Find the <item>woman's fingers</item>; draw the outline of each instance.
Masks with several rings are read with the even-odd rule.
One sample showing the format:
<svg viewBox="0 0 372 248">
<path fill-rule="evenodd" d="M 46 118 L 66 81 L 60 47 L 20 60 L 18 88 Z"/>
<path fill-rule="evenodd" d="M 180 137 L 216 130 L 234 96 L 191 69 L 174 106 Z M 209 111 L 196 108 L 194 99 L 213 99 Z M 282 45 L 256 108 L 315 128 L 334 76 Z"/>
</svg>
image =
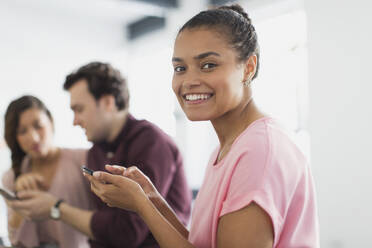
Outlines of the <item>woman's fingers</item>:
<svg viewBox="0 0 372 248">
<path fill-rule="evenodd" d="M 27 173 L 29 174 L 24 174 L 19 177 L 16 182 L 16 189 L 17 191 L 26 190 L 34 190 L 45 189 L 45 182 L 44 178 L 40 175 L 35 173 Z"/>
<path fill-rule="evenodd" d="M 34 177 L 38 187 L 41 188 L 46 189 L 47 187 L 46 183 L 43 176 L 39 175 L 40 174 L 35 174 Z"/>
<path fill-rule="evenodd" d="M 91 188 L 92 192 L 98 196 L 101 200 L 111 207 L 114 206 L 112 202 L 112 200 L 110 196 L 118 187 L 114 184 L 111 182 L 115 182 L 115 179 L 113 180 L 106 175 L 102 175 L 97 178 L 88 175 L 89 179 L 91 183 Z M 103 183 L 102 180 L 106 180 L 104 181 L 109 183 Z M 97 172 L 98 176 L 101 172 Z M 119 176 L 115 176 L 119 178 L 121 177 Z M 121 178 L 125 180 L 122 176 Z M 111 175 L 107 173 L 109 176 Z"/>
<path fill-rule="evenodd" d="M 30 177 L 29 175 L 27 179 L 28 185 L 28 189 L 33 190 L 37 190 L 38 188 L 38 186 L 36 178 L 30 175 Z"/>
<path fill-rule="evenodd" d="M 88 178 L 91 184 L 91 188 L 92 192 L 98 196 L 101 200 L 111 207 L 117 207 L 128 210 L 136 211 L 137 207 L 138 201 L 141 197 L 147 197 L 145 193 L 142 189 L 140 185 L 136 181 L 122 175 L 115 175 L 105 172 L 99 171 L 95 171 L 92 176 L 85 174 L 85 177 Z"/>
<path fill-rule="evenodd" d="M 107 171 L 108 171 L 113 174 L 118 175 L 123 175 L 123 174 L 126 169 L 126 168 L 121 166 L 115 165 L 106 165 L 105 167 Z"/>
<path fill-rule="evenodd" d="M 147 178 L 136 166 L 133 166 L 129 167 L 126 171 L 125 169 L 124 176 L 131 178 L 133 180 L 138 181 L 142 179 L 147 179 Z"/>
<path fill-rule="evenodd" d="M 19 183 L 18 184 L 19 186 L 17 187 L 17 191 L 26 190 L 28 190 L 33 189 L 32 185 L 32 181 L 28 178 L 30 177 L 26 175 L 24 176 L 23 177 L 19 179 Z"/>
<path fill-rule="evenodd" d="M 120 183 L 120 180 L 122 177 L 105 172 L 98 171 L 93 173 L 93 178 L 102 182 L 108 183 L 111 184 L 115 184 L 115 185 Z"/>
</svg>

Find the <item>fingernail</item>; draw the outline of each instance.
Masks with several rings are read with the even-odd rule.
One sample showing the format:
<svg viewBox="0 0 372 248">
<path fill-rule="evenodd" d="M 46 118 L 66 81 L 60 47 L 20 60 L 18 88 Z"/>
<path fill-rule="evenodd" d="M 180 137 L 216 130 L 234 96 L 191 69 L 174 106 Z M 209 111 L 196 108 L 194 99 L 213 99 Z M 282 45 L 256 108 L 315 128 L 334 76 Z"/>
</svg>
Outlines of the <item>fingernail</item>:
<svg viewBox="0 0 372 248">
<path fill-rule="evenodd" d="M 95 178 L 99 178 L 101 174 L 100 172 L 94 172 L 93 175 Z"/>
</svg>

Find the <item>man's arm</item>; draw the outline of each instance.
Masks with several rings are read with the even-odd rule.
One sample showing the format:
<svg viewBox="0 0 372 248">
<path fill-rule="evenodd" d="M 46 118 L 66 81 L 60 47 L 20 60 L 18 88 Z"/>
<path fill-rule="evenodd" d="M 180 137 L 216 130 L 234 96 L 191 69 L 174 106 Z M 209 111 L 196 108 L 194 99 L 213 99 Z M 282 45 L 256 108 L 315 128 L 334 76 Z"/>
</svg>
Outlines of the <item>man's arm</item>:
<svg viewBox="0 0 372 248">
<path fill-rule="evenodd" d="M 47 192 L 37 191 L 24 191 L 17 194 L 21 200 L 9 201 L 9 207 L 20 213 L 20 214 L 28 219 L 37 220 L 44 220 L 50 218 L 50 209 L 54 206 L 57 201 L 57 198 L 51 194 Z M 88 236 L 92 239 L 94 239 L 92 231 L 90 225 L 91 220 L 94 212 L 80 209 L 72 206 L 66 203 L 62 203 L 60 206 L 61 216 L 61 221 L 62 221 Z"/>
<path fill-rule="evenodd" d="M 107 207 L 107 209 L 94 212 L 80 209 L 72 206 L 67 203 L 61 203 L 60 207 L 61 215 L 61 221 L 71 226 L 88 236 L 92 239 L 111 247 L 139 247 L 148 235 L 149 231 L 145 224 L 137 214 L 119 209 L 115 209 Z M 24 191 L 19 193 L 18 196 L 21 200 L 10 201 L 9 206 L 26 218 L 34 220 L 45 220 L 50 218 L 50 209 L 59 200 L 48 192 L 36 191 Z"/>
<path fill-rule="evenodd" d="M 77 230 L 88 236 L 90 239 L 94 239 L 94 238 L 90 224 L 94 212 L 92 211 L 85 210 L 74 207 L 66 203 L 61 203 L 60 207 L 61 215 L 61 220 L 65 223 L 73 227 Z"/>
</svg>

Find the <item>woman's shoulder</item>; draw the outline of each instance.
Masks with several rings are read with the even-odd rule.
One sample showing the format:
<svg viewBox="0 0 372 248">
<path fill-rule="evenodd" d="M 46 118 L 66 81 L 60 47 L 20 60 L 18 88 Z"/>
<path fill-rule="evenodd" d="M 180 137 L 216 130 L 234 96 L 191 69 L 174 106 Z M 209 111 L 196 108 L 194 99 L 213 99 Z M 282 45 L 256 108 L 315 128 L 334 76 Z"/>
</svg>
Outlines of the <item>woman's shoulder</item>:
<svg viewBox="0 0 372 248">
<path fill-rule="evenodd" d="M 269 137 L 271 131 L 268 127 L 273 120 L 273 119 L 269 117 L 265 117 L 257 120 L 251 123 L 237 138 L 233 144 L 233 149 L 235 154 L 239 156 L 246 153 L 251 153 L 257 154 L 257 152 L 265 152 L 269 149 L 270 143 Z"/>
<path fill-rule="evenodd" d="M 88 150 L 87 149 L 79 148 L 60 148 L 60 160 L 62 161 L 66 161 L 66 160 L 71 162 L 71 164 L 76 164 L 83 165 L 83 163 L 85 163 Z"/>
<path fill-rule="evenodd" d="M 281 167 L 286 170 L 290 167 L 297 171 L 306 168 L 307 161 L 304 155 L 294 141 L 293 136 L 294 134 L 278 121 L 272 118 L 266 117 L 258 120 L 251 124 L 238 138 L 234 147 L 235 157 L 239 159 L 244 158 L 250 161 L 260 161 L 266 165 L 270 164 Z"/>
<path fill-rule="evenodd" d="M 89 149 L 79 148 L 68 148 L 62 147 L 60 148 L 61 154 L 63 154 L 69 156 L 77 156 L 86 155 L 86 154 L 88 150 Z"/>
<path fill-rule="evenodd" d="M 237 147 L 239 147 L 244 150 L 264 150 L 271 149 L 272 146 L 285 147 L 295 145 L 293 138 L 294 133 L 292 132 L 277 120 L 271 117 L 265 117 L 255 121 L 244 130 L 237 139 L 236 143 Z"/>
</svg>

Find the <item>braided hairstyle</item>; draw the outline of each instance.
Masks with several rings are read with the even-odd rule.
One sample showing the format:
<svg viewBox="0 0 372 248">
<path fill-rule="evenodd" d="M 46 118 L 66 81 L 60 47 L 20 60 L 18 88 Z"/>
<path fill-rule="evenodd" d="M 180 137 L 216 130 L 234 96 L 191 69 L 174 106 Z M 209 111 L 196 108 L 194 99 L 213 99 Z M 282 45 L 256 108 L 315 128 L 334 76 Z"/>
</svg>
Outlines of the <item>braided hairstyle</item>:
<svg viewBox="0 0 372 248">
<path fill-rule="evenodd" d="M 238 53 L 238 62 L 244 62 L 252 55 L 257 55 L 257 60 L 256 73 L 252 79 L 256 78 L 259 67 L 259 61 L 260 53 L 259 46 L 255 29 L 248 15 L 241 6 L 237 4 L 234 4 L 229 6 L 221 6 L 217 8 L 203 11 L 193 17 L 182 26 L 178 33 L 178 34 L 187 29 L 193 29 L 202 27 L 214 29 L 224 35 L 231 46 Z"/>
</svg>

